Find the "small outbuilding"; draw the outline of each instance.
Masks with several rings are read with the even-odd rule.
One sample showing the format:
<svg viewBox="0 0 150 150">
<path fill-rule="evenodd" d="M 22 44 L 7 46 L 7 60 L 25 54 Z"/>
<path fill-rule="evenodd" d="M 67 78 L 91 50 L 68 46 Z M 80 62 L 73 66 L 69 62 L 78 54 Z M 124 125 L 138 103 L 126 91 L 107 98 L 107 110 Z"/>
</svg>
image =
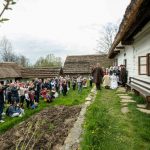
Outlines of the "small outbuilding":
<svg viewBox="0 0 150 150">
<path fill-rule="evenodd" d="M 113 60 L 108 59 L 108 56 L 106 55 L 102 55 L 96 54 L 94 55 L 83 55 L 67 56 L 67 57 L 64 64 L 64 73 L 65 75 L 74 76 L 82 75 L 83 76 L 87 76 L 91 74 L 91 68 L 98 63 L 100 63 L 101 67 L 102 67 L 106 68 L 111 66 L 113 61 Z"/>
</svg>

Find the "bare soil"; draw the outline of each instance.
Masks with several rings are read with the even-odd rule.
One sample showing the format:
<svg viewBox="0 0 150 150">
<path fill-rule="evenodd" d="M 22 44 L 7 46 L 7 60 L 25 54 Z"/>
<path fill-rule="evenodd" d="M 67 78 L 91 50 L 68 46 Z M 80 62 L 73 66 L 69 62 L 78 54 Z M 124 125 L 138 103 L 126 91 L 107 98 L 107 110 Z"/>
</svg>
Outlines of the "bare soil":
<svg viewBox="0 0 150 150">
<path fill-rule="evenodd" d="M 23 150 L 52 150 L 56 150 L 62 147 L 66 138 L 69 133 L 69 131 L 73 126 L 73 125 L 77 118 L 81 109 L 79 106 L 68 107 L 64 106 L 58 106 L 60 107 L 55 107 L 44 110 L 39 113 L 11 129 L 6 132 L 2 135 L 0 135 L 0 149 L 3 150 L 16 150 L 14 149 Z"/>
</svg>

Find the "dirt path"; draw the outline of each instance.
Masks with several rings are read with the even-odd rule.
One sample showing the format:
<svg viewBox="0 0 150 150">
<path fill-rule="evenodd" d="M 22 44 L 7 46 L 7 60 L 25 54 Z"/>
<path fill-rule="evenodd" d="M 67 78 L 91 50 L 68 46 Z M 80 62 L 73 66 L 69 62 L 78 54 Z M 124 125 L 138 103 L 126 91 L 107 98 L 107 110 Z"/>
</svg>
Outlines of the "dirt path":
<svg viewBox="0 0 150 150">
<path fill-rule="evenodd" d="M 56 107 L 47 109 L 41 112 L 15 127 L 11 129 L 4 134 L 0 136 L 0 149 L 3 150 L 13 150 L 17 149 L 19 150 L 23 147 L 23 150 L 27 150 L 31 149 L 38 150 L 46 150 L 50 149 L 51 150 L 55 150 L 60 149 L 64 143 L 69 131 L 73 126 L 73 125 L 77 118 L 81 109 L 79 106 L 75 106 L 71 107 L 59 106 L 61 107 Z"/>
</svg>

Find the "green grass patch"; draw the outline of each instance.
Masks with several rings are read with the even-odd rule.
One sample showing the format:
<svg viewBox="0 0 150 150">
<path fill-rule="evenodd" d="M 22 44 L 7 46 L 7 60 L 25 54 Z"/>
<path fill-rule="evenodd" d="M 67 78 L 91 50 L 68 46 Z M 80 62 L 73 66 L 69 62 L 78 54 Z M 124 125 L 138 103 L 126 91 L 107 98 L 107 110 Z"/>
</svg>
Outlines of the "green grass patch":
<svg viewBox="0 0 150 150">
<path fill-rule="evenodd" d="M 4 133 L 6 131 L 11 128 L 15 125 L 23 121 L 24 121 L 29 118 L 33 115 L 37 113 L 46 108 L 51 106 L 50 104 L 42 102 L 42 100 L 41 100 L 37 108 L 35 109 L 29 109 L 25 108 L 25 115 L 24 115 L 21 117 L 16 117 L 12 118 L 5 115 L 5 119 L 4 117 L 5 122 L 0 124 L 0 134 Z"/>
<path fill-rule="evenodd" d="M 67 96 L 62 96 L 62 95 L 56 99 L 54 100 L 53 105 L 57 106 L 60 105 L 72 106 L 73 105 L 78 105 L 84 102 L 85 100 L 85 99 L 91 90 L 91 88 L 87 87 L 88 88 L 83 88 L 82 93 L 78 93 L 77 88 L 74 92 L 71 88 L 67 94 Z"/>
<path fill-rule="evenodd" d="M 137 110 L 136 109 L 136 104 L 129 104 L 129 108 L 130 112 L 126 114 L 122 114 L 121 112 L 121 108 L 120 99 L 116 94 L 116 90 L 110 90 L 102 89 L 102 91 L 99 91 L 97 95 L 96 99 L 91 106 L 87 110 L 85 122 L 83 126 L 84 129 L 83 140 L 81 143 L 81 149 L 84 150 L 139 150 L 146 150 L 150 149 L 150 116 L 142 113 Z"/>
<path fill-rule="evenodd" d="M 5 119 L 4 117 L 5 122 L 4 123 L 0 123 L 0 134 L 4 133 L 6 131 L 16 125 L 19 124 L 19 123 L 24 121 L 29 118 L 33 115 L 41 111 L 41 110 L 55 106 L 63 105 L 67 106 L 78 105 L 84 102 L 86 97 L 87 97 L 88 93 L 90 92 L 91 88 L 87 87 L 89 88 L 84 88 L 82 92 L 82 93 L 79 94 L 77 90 L 73 91 L 71 88 L 67 94 L 67 96 L 63 96 L 61 95 L 57 98 L 51 103 L 47 103 L 42 100 L 44 99 L 40 99 L 40 102 L 37 108 L 35 109 L 34 110 L 25 108 L 25 115 L 24 115 L 21 117 L 16 117 L 12 118 L 5 115 Z"/>
<path fill-rule="evenodd" d="M 139 104 L 144 104 L 146 102 L 144 98 L 142 96 L 134 94 L 135 93 L 130 93 L 129 95 Z"/>
</svg>

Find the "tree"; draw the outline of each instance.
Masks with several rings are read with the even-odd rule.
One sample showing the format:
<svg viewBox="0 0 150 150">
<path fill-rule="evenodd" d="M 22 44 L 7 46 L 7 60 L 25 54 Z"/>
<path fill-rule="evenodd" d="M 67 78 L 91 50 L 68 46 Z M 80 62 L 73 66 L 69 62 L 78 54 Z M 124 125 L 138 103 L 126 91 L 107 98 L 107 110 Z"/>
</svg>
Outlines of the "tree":
<svg viewBox="0 0 150 150">
<path fill-rule="evenodd" d="M 25 55 L 20 55 L 18 58 L 18 64 L 19 64 L 24 67 L 30 66 L 29 65 L 29 59 L 24 56 Z"/>
<path fill-rule="evenodd" d="M 15 4 L 16 4 L 15 0 L 3 0 L 3 6 L 4 6 L 0 13 L 0 23 L 5 23 L 3 22 L 10 20 L 7 18 L 2 18 L 2 16 L 6 10 L 12 10 L 11 6 Z"/>
<path fill-rule="evenodd" d="M 49 54 L 45 57 L 40 57 L 36 62 L 34 66 L 37 67 L 61 67 L 62 65 L 61 58 L 59 57 L 55 57 L 54 54 Z"/>
<path fill-rule="evenodd" d="M 107 25 L 102 26 L 101 33 L 100 31 L 101 35 L 101 36 L 99 40 L 98 41 L 98 50 L 96 50 L 100 53 L 108 53 L 109 50 L 113 42 L 115 36 L 118 30 L 118 26 L 117 24 L 109 23 L 105 24 Z"/>
<path fill-rule="evenodd" d="M 6 62 L 10 62 L 14 60 L 15 58 L 14 54 L 12 50 L 12 46 L 10 41 L 5 37 L 3 37 L 3 38 L 0 42 L 0 52 L 2 60 L 2 61 Z"/>
<path fill-rule="evenodd" d="M 4 62 L 16 62 L 18 64 L 23 66 L 24 67 L 28 66 L 29 64 L 29 59 L 27 58 L 23 55 L 18 56 L 13 50 L 11 42 L 5 37 L 3 37 L 3 38 L 0 42 L 0 50 L 1 60 Z"/>
</svg>

